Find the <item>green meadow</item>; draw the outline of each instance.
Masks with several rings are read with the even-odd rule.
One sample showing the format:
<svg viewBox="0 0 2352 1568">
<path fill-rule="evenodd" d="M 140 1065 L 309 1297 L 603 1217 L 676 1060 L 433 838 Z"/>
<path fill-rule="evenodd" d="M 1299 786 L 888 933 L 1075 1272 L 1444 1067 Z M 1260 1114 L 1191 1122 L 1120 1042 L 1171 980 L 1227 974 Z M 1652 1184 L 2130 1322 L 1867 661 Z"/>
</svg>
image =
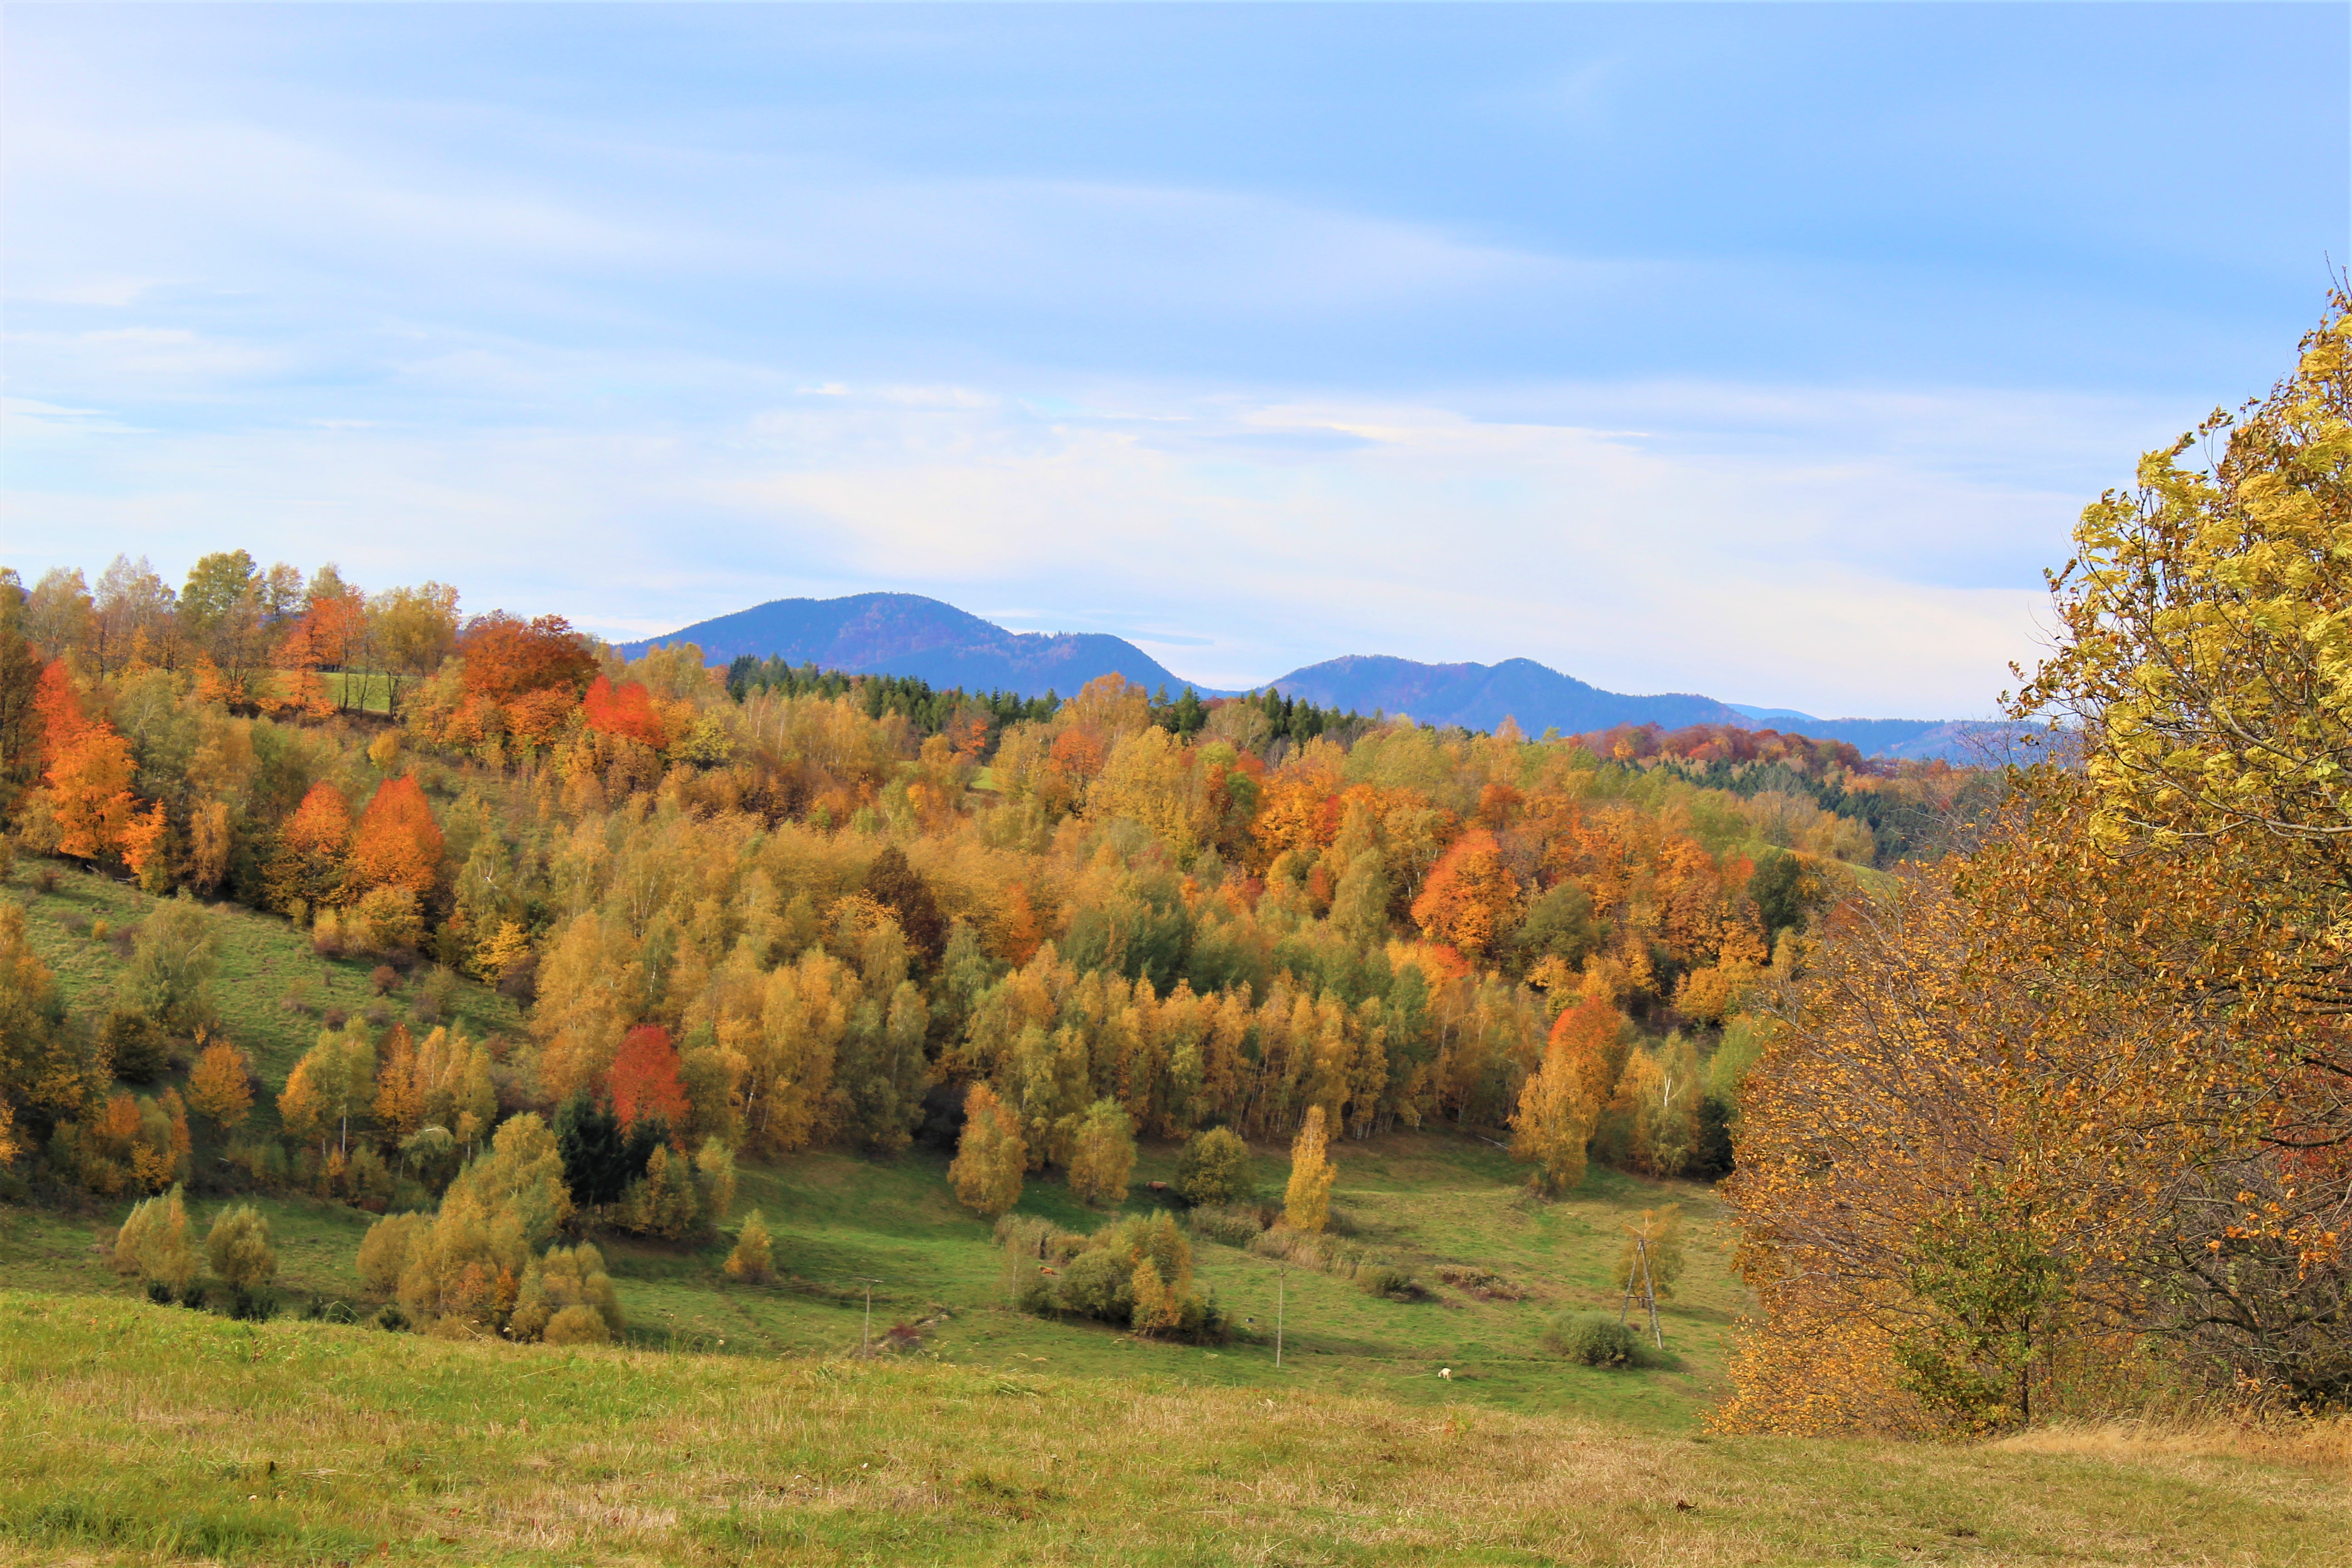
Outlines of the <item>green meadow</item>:
<svg viewBox="0 0 2352 1568">
<path fill-rule="evenodd" d="M 1197 1363 L 1170 1354 L 1103 1377 L 1014 1359 L 781 1357 L 460 1343 L 285 1319 L 254 1325 L 138 1301 L 0 1290 L 0 1562 L 540 1564 L 761 1563 L 975 1564 L 1769 1563 L 2333 1564 L 2352 1516 L 2340 1451 L 2252 1457 L 2210 1442 L 2119 1444 L 2057 1434 L 1983 1447 L 1711 1437 L 1563 1412 L 1501 1411 L 1455 1390 L 1413 1403 L 1331 1390 L 1304 1373 L 1283 1385 L 1221 1386 L 1190 1375 Z"/>
</svg>

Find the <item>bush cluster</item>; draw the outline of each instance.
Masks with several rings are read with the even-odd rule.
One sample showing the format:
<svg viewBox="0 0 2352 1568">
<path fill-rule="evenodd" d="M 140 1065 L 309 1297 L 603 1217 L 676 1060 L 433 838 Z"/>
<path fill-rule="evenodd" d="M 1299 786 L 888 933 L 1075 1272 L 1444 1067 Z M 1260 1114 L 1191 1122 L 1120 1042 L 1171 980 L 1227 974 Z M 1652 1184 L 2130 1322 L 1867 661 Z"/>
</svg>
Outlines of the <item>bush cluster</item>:
<svg viewBox="0 0 2352 1568">
<path fill-rule="evenodd" d="M 1545 1326 L 1540 1341 L 1547 1349 L 1570 1361 L 1592 1367 L 1622 1367 L 1641 1364 L 1641 1344 L 1631 1328 L 1602 1312 L 1576 1311 L 1560 1314 Z"/>
<path fill-rule="evenodd" d="M 1426 1294 L 1412 1272 L 1395 1260 L 1355 1242 L 1329 1235 L 1278 1226 L 1265 1231 L 1247 1243 L 1247 1250 L 1349 1280 L 1368 1295 L 1399 1300 L 1420 1300 Z"/>
<path fill-rule="evenodd" d="M 1020 1309 L 1034 1313 L 1066 1313 L 1123 1325 L 1143 1334 L 1165 1334 L 1197 1343 L 1222 1342 L 1228 1327 L 1213 1294 L 1193 1289 L 1191 1248 L 1171 1215 L 1122 1219 L 1085 1237 L 1031 1216 L 1007 1215 L 999 1220 L 995 1235 L 1007 1254 L 1007 1290 Z"/>
</svg>

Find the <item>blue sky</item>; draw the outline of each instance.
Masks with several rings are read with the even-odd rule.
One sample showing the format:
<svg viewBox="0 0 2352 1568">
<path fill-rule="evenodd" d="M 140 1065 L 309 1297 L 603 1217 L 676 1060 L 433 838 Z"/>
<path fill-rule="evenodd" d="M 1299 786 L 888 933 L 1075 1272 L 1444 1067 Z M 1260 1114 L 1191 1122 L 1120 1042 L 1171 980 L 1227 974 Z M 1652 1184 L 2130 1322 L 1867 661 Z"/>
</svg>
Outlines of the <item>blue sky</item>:
<svg viewBox="0 0 2352 1568">
<path fill-rule="evenodd" d="M 0 556 L 26 574 L 144 552 L 172 576 L 215 547 L 342 568 L 363 584 L 451 580 L 472 609 L 558 610 L 608 636 L 658 631 L 772 597 L 892 588 L 933 594 L 1020 628 L 1116 631 L 1195 679 L 1243 686 L 1339 653 L 1542 661 L 1617 690 L 1681 689 L 1839 714 L 1983 714 L 2041 635 L 2041 568 L 2063 561 L 2072 516 L 2147 447 L 2276 378 L 2352 247 L 2352 12 L 2341 5 L 2013 5 L 6 7 L 0 93 Z"/>
</svg>

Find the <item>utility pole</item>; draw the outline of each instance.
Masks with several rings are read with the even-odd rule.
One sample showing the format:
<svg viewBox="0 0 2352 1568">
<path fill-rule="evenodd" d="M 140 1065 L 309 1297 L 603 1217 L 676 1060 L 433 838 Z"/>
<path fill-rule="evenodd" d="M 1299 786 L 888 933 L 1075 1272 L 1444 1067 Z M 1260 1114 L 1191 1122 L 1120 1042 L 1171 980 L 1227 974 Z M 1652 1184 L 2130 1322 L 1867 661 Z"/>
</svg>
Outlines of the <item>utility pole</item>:
<svg viewBox="0 0 2352 1568">
<path fill-rule="evenodd" d="M 861 1359 L 870 1357 L 871 1301 L 873 1286 L 880 1280 L 866 1277 L 853 1277 L 865 1285 L 864 1321 L 861 1334 Z"/>
<path fill-rule="evenodd" d="M 1286 1265 L 1277 1268 L 1277 1335 L 1275 1365 L 1278 1371 L 1282 1365 L 1283 1352 L 1284 1312 L 1286 1289 Z"/>
</svg>

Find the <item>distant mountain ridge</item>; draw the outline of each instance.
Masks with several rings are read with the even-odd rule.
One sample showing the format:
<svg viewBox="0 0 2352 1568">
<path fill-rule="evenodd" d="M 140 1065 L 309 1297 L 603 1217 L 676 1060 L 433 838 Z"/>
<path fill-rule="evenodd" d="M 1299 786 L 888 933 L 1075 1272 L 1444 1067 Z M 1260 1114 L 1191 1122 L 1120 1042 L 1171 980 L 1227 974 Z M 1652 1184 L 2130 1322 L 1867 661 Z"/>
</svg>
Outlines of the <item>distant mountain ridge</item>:
<svg viewBox="0 0 2352 1568">
<path fill-rule="evenodd" d="M 1172 692 L 1189 685 L 1124 638 L 1100 634 L 1014 633 L 941 601 L 909 594 L 870 593 L 833 599 L 782 599 L 696 624 L 664 636 L 616 647 L 625 657 L 637 658 L 652 648 L 688 643 L 699 646 L 707 661 L 724 664 L 740 656 L 774 657 L 851 673 L 914 676 L 940 688 L 1015 691 L 1025 697 L 1076 694 L 1091 679 L 1115 672 L 1150 689 L 1165 684 Z"/>
<path fill-rule="evenodd" d="M 778 658 L 851 673 L 914 676 L 940 688 L 1071 696 L 1094 678 L 1115 672 L 1148 689 L 1228 694 L 1180 678 L 1126 639 L 1102 634 L 1014 633 L 944 602 L 911 594 L 869 593 L 832 599 L 786 598 L 707 620 L 664 636 L 615 646 L 624 657 L 635 658 L 655 647 L 694 643 L 710 663 L 728 663 L 737 657 Z M 1852 742 L 1867 756 L 1972 760 L 1986 733 L 2003 728 L 1960 721 L 1895 719 L 1818 719 L 1796 710 L 1730 704 L 1696 693 L 1632 695 L 1606 691 L 1525 658 L 1478 663 L 1426 664 L 1391 656 L 1349 655 L 1299 668 L 1267 684 L 1286 695 L 1342 710 L 1407 715 L 1427 723 L 1493 731 L 1508 716 L 1532 737 L 1554 728 L 1566 735 L 1652 722 L 1671 730 L 1704 723 L 1773 729 Z"/>
<path fill-rule="evenodd" d="M 1423 722 L 1492 731 L 1509 716 L 1532 737 L 1554 727 L 1570 735 L 1624 724 L 1659 723 L 1670 729 L 1705 722 L 1752 727 L 1739 710 L 1709 698 L 1695 694 L 1627 695 L 1605 691 L 1522 657 L 1490 666 L 1475 663 L 1425 664 L 1389 656 L 1344 656 L 1280 676 L 1272 684 L 1286 695 L 1346 710 L 1405 713 Z"/>
</svg>

